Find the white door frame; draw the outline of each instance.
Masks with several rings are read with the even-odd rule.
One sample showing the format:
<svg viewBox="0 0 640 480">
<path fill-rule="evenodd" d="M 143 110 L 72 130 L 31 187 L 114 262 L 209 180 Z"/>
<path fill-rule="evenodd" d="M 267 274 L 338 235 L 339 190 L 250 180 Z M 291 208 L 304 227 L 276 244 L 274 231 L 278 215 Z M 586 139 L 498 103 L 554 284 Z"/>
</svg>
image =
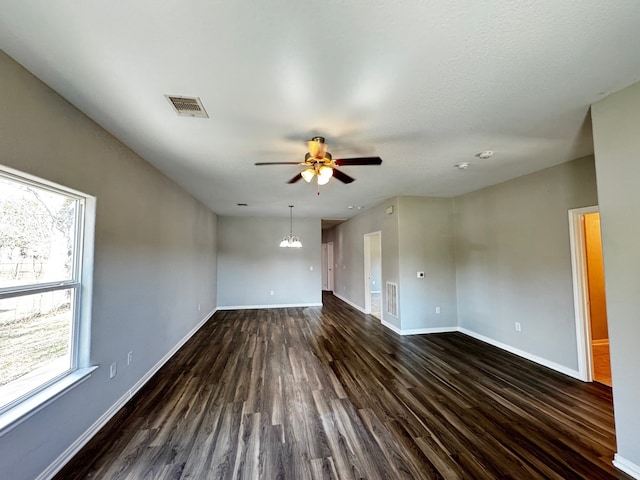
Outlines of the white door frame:
<svg viewBox="0 0 640 480">
<path fill-rule="evenodd" d="M 377 237 L 381 248 L 381 231 L 378 231 L 364 234 L 364 267 L 365 303 L 364 314 L 371 314 L 371 278 L 370 280 L 371 272 L 371 253 L 370 242 L 373 237 Z"/>
<path fill-rule="evenodd" d="M 574 304 L 579 378 L 586 382 L 593 382 L 593 359 L 591 347 L 591 339 L 588 281 L 586 257 L 586 248 L 584 226 L 584 218 L 587 213 L 599 213 L 599 206 L 592 206 L 568 210 L 573 284 L 574 296 Z"/>
<path fill-rule="evenodd" d="M 334 243 L 335 242 L 328 242 L 327 245 L 327 281 L 328 291 L 334 292 Z"/>
<path fill-rule="evenodd" d="M 321 254 L 322 276 L 322 290 L 328 290 L 328 272 L 327 249 L 327 244 L 322 242 L 321 247 Z"/>
</svg>

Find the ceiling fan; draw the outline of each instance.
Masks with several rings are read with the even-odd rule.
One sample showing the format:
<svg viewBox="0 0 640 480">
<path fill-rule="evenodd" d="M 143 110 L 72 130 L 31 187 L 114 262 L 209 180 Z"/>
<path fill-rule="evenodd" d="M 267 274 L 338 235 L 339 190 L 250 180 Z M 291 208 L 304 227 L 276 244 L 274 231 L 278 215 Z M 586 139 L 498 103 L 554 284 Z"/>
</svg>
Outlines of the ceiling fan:
<svg viewBox="0 0 640 480">
<path fill-rule="evenodd" d="M 305 167 L 302 171 L 288 181 L 289 184 L 295 183 L 301 179 L 310 182 L 316 176 L 318 185 L 325 185 L 333 177 L 346 184 L 352 183 L 355 179 L 334 167 L 344 166 L 381 165 L 382 161 L 381 157 L 363 157 L 343 159 L 333 159 L 331 154 L 327 152 L 327 148 L 324 137 L 318 136 L 314 136 L 308 143 L 308 151 L 303 162 L 258 162 L 254 164 L 258 166 L 269 165 L 297 165 Z"/>
</svg>

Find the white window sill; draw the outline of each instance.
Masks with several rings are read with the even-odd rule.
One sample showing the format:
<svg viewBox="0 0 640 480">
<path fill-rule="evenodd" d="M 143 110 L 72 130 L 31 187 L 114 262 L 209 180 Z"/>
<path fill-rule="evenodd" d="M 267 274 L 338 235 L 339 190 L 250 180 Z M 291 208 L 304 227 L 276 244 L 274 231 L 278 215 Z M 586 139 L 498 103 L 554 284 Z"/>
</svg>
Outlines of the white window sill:
<svg viewBox="0 0 640 480">
<path fill-rule="evenodd" d="M 49 386 L 30 396 L 6 411 L 0 414 L 0 437 L 4 435 L 61 396 L 90 377 L 91 373 L 99 367 L 96 366 L 86 368 L 78 369 L 68 374 Z"/>
</svg>

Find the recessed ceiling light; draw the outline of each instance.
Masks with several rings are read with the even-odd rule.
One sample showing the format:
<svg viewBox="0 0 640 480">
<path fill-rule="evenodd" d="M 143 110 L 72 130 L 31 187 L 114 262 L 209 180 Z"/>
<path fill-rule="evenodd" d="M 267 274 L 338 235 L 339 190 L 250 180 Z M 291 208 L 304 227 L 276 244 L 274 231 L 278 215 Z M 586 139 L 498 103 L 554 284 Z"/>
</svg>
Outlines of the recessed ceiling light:
<svg viewBox="0 0 640 480">
<path fill-rule="evenodd" d="M 491 158 L 494 154 L 494 152 L 492 151 L 487 150 L 476 154 L 475 156 L 482 159 L 486 159 Z"/>
<path fill-rule="evenodd" d="M 469 162 L 460 162 L 462 163 L 455 164 L 454 167 L 460 169 L 458 170 L 463 170 L 467 169 L 470 165 Z"/>
<path fill-rule="evenodd" d="M 354 209 L 355 207 L 351 205 L 346 208 L 350 209 Z"/>
<path fill-rule="evenodd" d="M 357 209 L 359 210 L 361 210 L 365 207 L 361 206 L 358 206 Z"/>
</svg>

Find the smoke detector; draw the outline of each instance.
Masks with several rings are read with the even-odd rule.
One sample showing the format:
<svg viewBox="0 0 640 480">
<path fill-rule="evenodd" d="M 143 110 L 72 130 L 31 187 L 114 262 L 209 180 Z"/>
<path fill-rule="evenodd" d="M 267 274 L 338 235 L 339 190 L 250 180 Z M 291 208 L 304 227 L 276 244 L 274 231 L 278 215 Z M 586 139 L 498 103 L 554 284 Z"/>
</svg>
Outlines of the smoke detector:
<svg viewBox="0 0 640 480">
<path fill-rule="evenodd" d="M 201 101 L 198 97 L 188 97 L 182 96 L 164 95 L 172 105 L 174 109 L 179 116 L 184 116 L 204 118 L 209 118 L 207 113 Z"/>
<path fill-rule="evenodd" d="M 460 162 L 462 163 L 455 164 L 454 167 L 460 170 L 466 170 L 470 165 L 470 163 L 468 162 Z"/>
<path fill-rule="evenodd" d="M 481 159 L 487 159 L 492 157 L 494 153 L 493 151 L 488 150 L 476 154 L 475 156 Z"/>
</svg>

